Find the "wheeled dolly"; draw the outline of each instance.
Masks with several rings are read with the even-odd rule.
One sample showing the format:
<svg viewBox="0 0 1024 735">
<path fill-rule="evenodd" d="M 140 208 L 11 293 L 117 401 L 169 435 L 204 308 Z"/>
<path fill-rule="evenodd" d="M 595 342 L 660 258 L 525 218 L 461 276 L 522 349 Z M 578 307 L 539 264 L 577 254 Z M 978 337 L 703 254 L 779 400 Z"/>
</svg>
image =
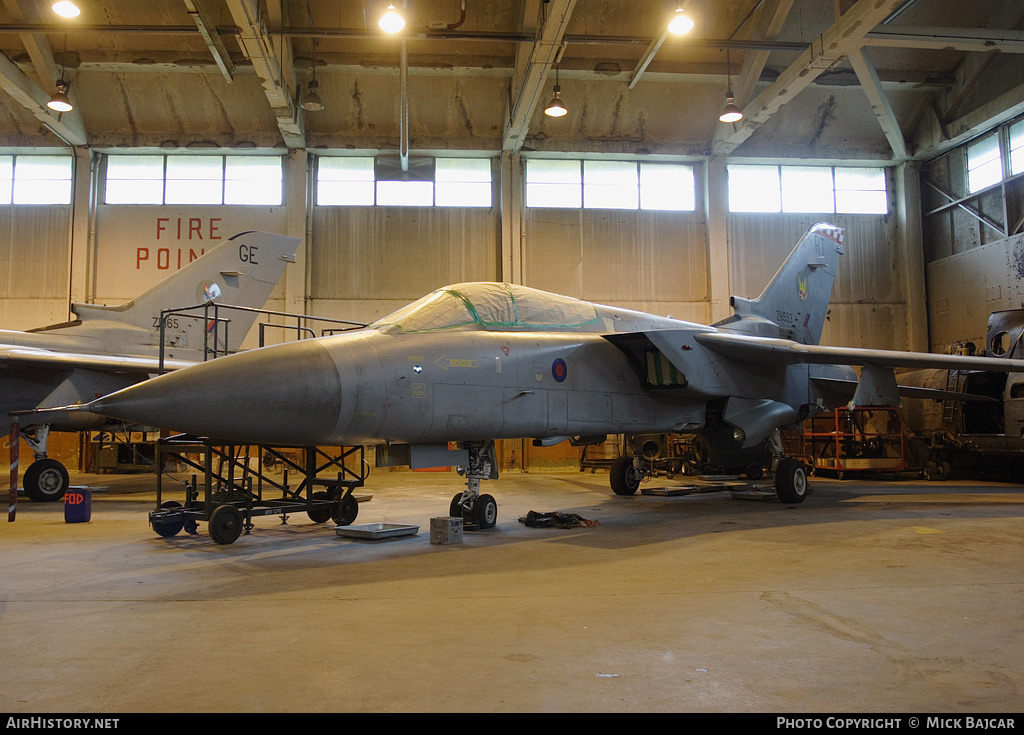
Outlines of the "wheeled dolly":
<svg viewBox="0 0 1024 735">
<path fill-rule="evenodd" d="M 191 534 L 197 533 L 199 522 L 206 522 L 210 537 L 220 545 L 230 544 L 253 528 L 252 517 L 278 515 L 285 522 L 288 514 L 303 512 L 316 524 L 332 520 L 338 525 L 349 525 L 357 518 L 359 501 L 352 491 L 363 486 L 368 473 L 362 447 L 340 448 L 334 456 L 317 447 L 273 448 L 260 445 L 217 445 L 207 440 L 184 436 L 161 439 L 157 446 L 157 465 L 162 468 L 164 459 L 172 457 L 203 473 L 201 494 L 196 474 L 186 488 L 184 503 L 163 499 L 162 472 L 157 475 L 157 508 L 149 513 L 149 523 L 160 537 L 174 537 L 183 530 Z M 278 482 L 265 475 L 264 464 L 285 463 L 283 482 Z M 293 490 L 288 483 L 289 468 L 300 473 L 302 480 Z M 264 497 L 264 486 L 279 490 L 280 497 L 269 499 Z M 254 470 L 249 466 L 254 458 L 258 466 Z M 301 455 L 301 462 L 292 458 L 295 453 Z M 326 470 L 334 470 L 333 474 L 320 476 Z"/>
</svg>

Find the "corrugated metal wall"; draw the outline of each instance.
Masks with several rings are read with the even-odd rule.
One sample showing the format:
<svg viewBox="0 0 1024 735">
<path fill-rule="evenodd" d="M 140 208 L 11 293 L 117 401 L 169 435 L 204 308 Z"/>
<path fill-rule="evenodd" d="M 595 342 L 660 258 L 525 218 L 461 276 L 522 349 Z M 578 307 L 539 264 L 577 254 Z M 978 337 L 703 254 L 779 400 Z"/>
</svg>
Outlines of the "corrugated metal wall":
<svg viewBox="0 0 1024 735">
<path fill-rule="evenodd" d="M 692 212 L 659 212 L 603 210 L 527 209 L 525 224 L 524 267 L 524 285 L 588 300 L 703 322 L 709 318 L 705 225 L 702 217 Z"/>
<path fill-rule="evenodd" d="M 441 286 L 464 281 L 492 281 L 498 279 L 498 216 L 494 209 L 423 207 L 315 207 L 312 220 L 313 236 L 309 245 L 309 278 L 310 314 L 359 321 L 373 321 Z"/>
<path fill-rule="evenodd" d="M 370 322 L 440 286 L 462 281 L 499 279 L 499 216 L 495 208 L 315 207 L 308 256 L 310 314 Z M 706 227 L 701 213 L 557 209 L 529 209 L 523 223 L 524 284 L 585 299 L 701 322 L 710 321 Z M 847 229 L 846 254 L 840 266 L 824 340 L 834 344 L 906 349 L 906 304 L 900 263 L 894 252 L 892 225 L 882 216 L 838 216 L 830 221 Z M 6 328 L 27 328 L 66 319 L 69 207 L 9 207 L 0 210 L 0 271 L 5 287 L 1 313 Z M 173 237 L 177 220 L 201 220 L 208 229 L 215 214 L 218 237 L 255 227 L 284 232 L 282 208 L 221 207 L 183 208 L 101 206 L 100 210 L 94 291 L 99 302 L 117 303 L 135 295 L 167 272 L 146 273 L 137 263 L 136 250 L 142 245 L 188 247 L 194 242 Z M 756 297 L 806 229 L 820 218 L 791 215 L 731 215 L 730 234 L 732 293 Z M 155 235 L 158 224 L 172 229 Z"/>
<path fill-rule="evenodd" d="M 67 319 L 70 205 L 10 205 L 0 207 L 0 282 L 2 289 L 0 296 L 0 328 L 21 330 L 63 321 Z"/>
</svg>

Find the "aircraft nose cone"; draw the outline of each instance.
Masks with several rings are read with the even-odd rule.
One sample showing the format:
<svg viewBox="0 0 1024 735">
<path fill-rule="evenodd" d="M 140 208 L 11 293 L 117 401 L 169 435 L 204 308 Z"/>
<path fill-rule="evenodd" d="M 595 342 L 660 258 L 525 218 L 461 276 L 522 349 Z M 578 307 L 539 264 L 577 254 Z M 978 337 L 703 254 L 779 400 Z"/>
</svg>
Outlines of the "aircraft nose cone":
<svg viewBox="0 0 1024 735">
<path fill-rule="evenodd" d="M 313 445 L 329 435 L 337 424 L 342 403 L 342 387 L 337 364 L 327 349 L 316 341 L 309 340 L 274 346 L 217 359 L 158 377 L 90 403 L 90 410 L 128 422 L 189 433 L 224 441 L 287 445 Z"/>
</svg>

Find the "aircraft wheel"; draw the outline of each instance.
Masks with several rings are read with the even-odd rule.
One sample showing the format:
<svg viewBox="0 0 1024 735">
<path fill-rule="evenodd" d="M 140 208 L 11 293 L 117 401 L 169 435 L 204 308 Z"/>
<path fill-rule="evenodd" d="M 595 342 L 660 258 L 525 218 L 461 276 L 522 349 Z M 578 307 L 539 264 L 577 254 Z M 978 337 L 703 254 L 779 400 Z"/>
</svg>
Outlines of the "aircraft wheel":
<svg viewBox="0 0 1024 735">
<path fill-rule="evenodd" d="M 938 462 L 928 461 L 925 466 L 925 477 L 930 481 L 944 481 L 949 478 L 951 471 L 951 467 L 949 463 L 944 461 Z"/>
<path fill-rule="evenodd" d="M 464 518 L 464 510 L 461 503 L 463 495 L 461 492 L 455 495 L 450 503 L 449 514 L 450 517 L 460 518 Z"/>
<path fill-rule="evenodd" d="M 496 525 L 497 515 L 497 507 L 495 499 L 491 496 L 487 494 L 481 494 L 476 500 L 473 506 L 473 514 L 476 525 L 478 529 L 487 529 L 492 528 Z"/>
<path fill-rule="evenodd" d="M 799 503 L 804 500 L 809 490 L 806 469 L 800 460 L 793 458 L 785 458 L 780 461 L 776 470 L 775 479 L 776 494 L 783 503 Z"/>
<path fill-rule="evenodd" d="M 208 530 L 212 539 L 219 544 L 228 545 L 237 540 L 242 530 L 242 514 L 234 505 L 226 504 L 217 507 L 211 515 L 208 525 Z"/>
<path fill-rule="evenodd" d="M 338 505 L 338 509 L 336 513 L 333 517 L 334 522 L 338 525 L 345 526 L 352 524 L 358 515 L 358 501 L 350 494 L 342 498 Z"/>
<path fill-rule="evenodd" d="M 50 502 L 57 501 L 63 498 L 69 485 L 69 476 L 67 471 L 61 463 L 54 459 L 44 458 L 34 462 L 26 469 L 23 481 L 26 496 L 35 502 Z"/>
<path fill-rule="evenodd" d="M 319 507 L 307 511 L 307 514 L 314 523 L 321 524 L 331 519 L 331 509 L 328 507 Z M 330 497 L 327 492 L 320 491 L 313 493 L 313 499 L 317 501 L 329 501 Z"/>
<path fill-rule="evenodd" d="M 625 496 L 634 495 L 640 486 L 640 475 L 634 466 L 632 457 L 623 455 L 614 460 L 610 468 L 610 481 L 612 490 L 615 494 Z"/>
<path fill-rule="evenodd" d="M 158 519 L 154 519 L 151 524 L 155 533 L 162 537 L 169 538 L 178 534 L 185 527 L 185 518 L 173 521 L 170 521 Z M 174 509 L 183 507 L 181 503 L 172 500 L 163 502 L 160 507 L 164 509 Z"/>
<path fill-rule="evenodd" d="M 761 466 L 754 464 L 750 464 L 745 468 L 744 473 L 748 480 L 755 481 L 761 479 L 763 475 L 763 469 Z"/>
</svg>

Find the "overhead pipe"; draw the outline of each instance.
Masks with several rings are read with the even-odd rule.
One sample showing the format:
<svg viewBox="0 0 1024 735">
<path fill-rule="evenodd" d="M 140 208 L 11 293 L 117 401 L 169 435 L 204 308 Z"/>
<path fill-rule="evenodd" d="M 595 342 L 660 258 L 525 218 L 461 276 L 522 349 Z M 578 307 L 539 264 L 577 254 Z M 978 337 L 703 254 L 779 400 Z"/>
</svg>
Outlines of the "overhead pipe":
<svg viewBox="0 0 1024 735">
<path fill-rule="evenodd" d="M 409 170 L 409 126 L 408 103 L 408 66 L 407 43 L 403 38 L 401 42 L 400 65 L 400 155 L 401 172 L 405 175 Z"/>
</svg>

